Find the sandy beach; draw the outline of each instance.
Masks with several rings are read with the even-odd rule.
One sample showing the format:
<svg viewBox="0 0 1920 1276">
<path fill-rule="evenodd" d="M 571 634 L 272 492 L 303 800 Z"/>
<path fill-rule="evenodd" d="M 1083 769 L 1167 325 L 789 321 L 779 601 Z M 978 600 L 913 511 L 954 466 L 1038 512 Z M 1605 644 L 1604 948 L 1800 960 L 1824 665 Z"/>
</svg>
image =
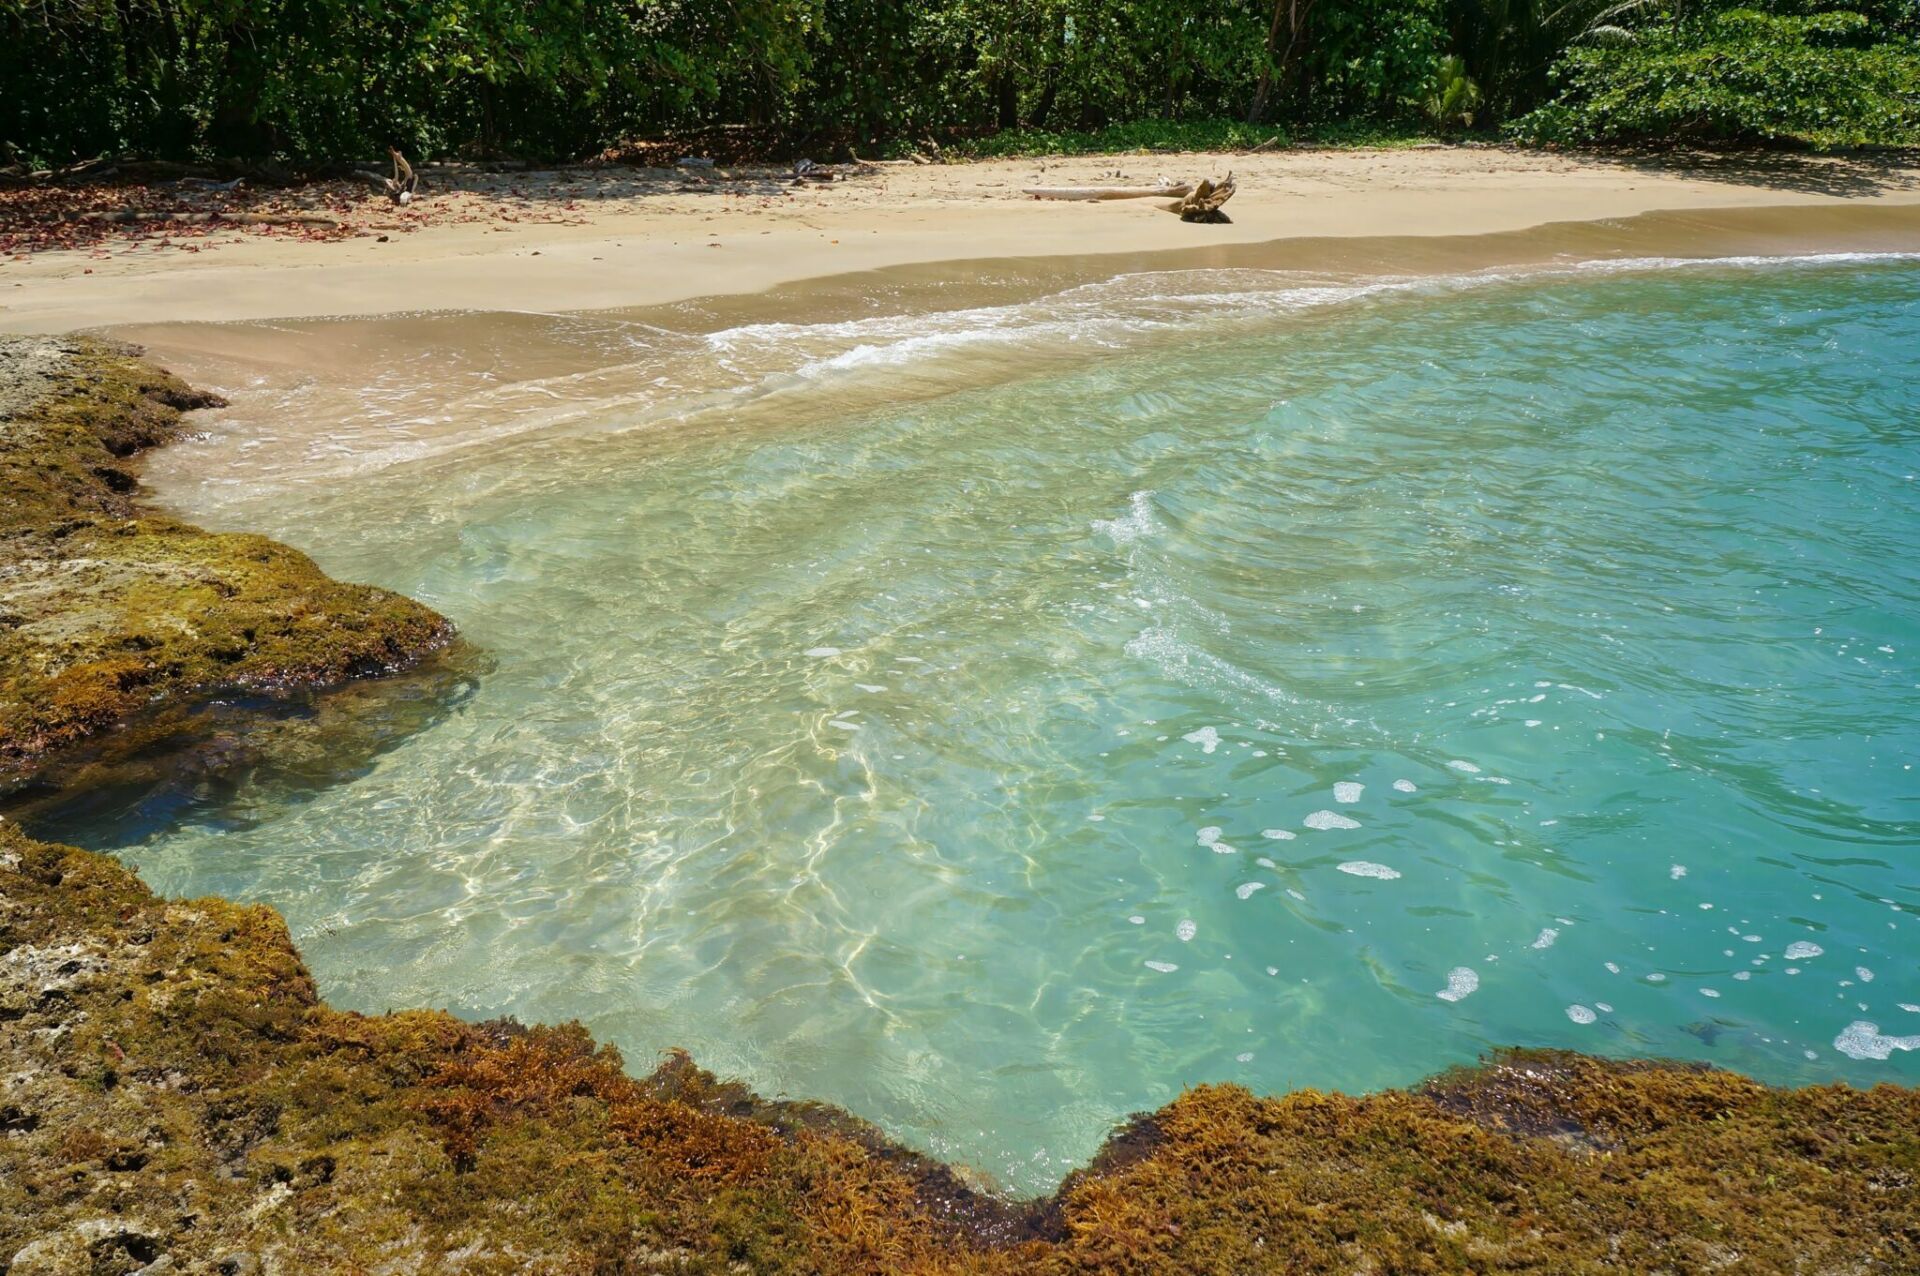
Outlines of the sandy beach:
<svg viewBox="0 0 1920 1276">
<path fill-rule="evenodd" d="M 1920 248 L 1920 164 L 1909 158 L 1711 156 L 1650 161 L 1475 147 L 1224 155 L 1127 155 L 943 165 L 871 164 L 831 184 L 792 185 L 781 170 L 572 169 L 518 174 L 455 170 L 416 209 L 396 210 L 370 195 L 353 203 L 348 235 L 320 242 L 231 231 L 179 242 L 158 233 L 120 237 L 83 249 L 21 253 L 0 262 L 0 332 L 63 331 L 168 322 L 362 315 L 431 310 L 593 310 L 752 294 L 803 281 L 952 262 L 1020 261 L 1020 273 L 1058 273 L 1068 259 L 1095 273 L 1173 264 L 1424 270 L 1503 262 L 1661 252 L 1676 255 Z M 1230 225 L 1185 225 L 1147 200 L 1095 204 L 1034 201 L 1021 188 L 1198 178 L 1233 171 L 1241 182 Z M 952 286 L 956 272 L 920 270 L 918 281 Z M 975 282 L 995 272 L 970 266 Z"/>
</svg>

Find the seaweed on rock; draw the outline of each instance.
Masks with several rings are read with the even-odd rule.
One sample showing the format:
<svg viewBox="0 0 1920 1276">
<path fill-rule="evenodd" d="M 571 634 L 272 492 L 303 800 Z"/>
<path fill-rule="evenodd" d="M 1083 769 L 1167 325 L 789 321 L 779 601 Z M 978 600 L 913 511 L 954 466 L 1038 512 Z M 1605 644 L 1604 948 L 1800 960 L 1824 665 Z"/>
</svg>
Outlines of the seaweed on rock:
<svg viewBox="0 0 1920 1276">
<path fill-rule="evenodd" d="M 17 782 L 55 753 L 141 713 L 213 690 L 273 690 L 329 684 L 409 666 L 449 642 L 449 622 L 409 599 L 378 589 L 332 581 L 301 553 L 257 535 L 208 532 L 143 508 L 126 459 L 179 433 L 182 411 L 218 403 L 118 346 L 84 339 L 15 338 L 0 346 L 0 607 L 0 785 Z"/>
<path fill-rule="evenodd" d="M 368 1017 L 327 1008 L 273 911 L 212 900 L 165 901 L 109 857 L 40 843 L 0 824 L 0 1203 L 0 1256 L 9 1274 L 138 1270 L 143 1252 L 203 1271 L 1034 1273 L 1905 1271 L 1920 1244 L 1920 1092 L 1895 1087 L 1777 1090 L 1717 1069 L 1514 1051 L 1410 1091 L 1354 1097 L 1308 1091 L 1265 1099 L 1233 1086 L 1203 1086 L 1130 1125 L 1050 1200 L 1013 1204 L 971 1191 L 943 1168 L 832 1108 L 766 1102 L 670 1053 L 652 1076 L 638 1077 L 576 1025 L 469 1024 L 428 1011 Z"/>
</svg>

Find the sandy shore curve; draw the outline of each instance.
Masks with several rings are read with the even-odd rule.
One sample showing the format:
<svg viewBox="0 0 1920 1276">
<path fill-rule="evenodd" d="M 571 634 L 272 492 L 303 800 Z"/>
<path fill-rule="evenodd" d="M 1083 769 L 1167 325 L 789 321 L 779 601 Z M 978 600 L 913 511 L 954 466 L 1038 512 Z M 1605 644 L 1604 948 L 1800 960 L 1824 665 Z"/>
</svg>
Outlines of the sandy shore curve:
<svg viewBox="0 0 1920 1276">
<path fill-rule="evenodd" d="M 0 332 L 65 331 L 150 323 L 366 315 L 425 310 L 589 310 L 663 305 L 873 271 L 1018 259 L 1031 276 L 1037 262 L 1096 258 L 1106 273 L 1171 265 L 1251 265 L 1283 257 L 1299 267 L 1425 270 L 1423 245 L 1456 240 L 1448 261 L 1513 258 L 1515 248 L 1458 243 L 1558 227 L 1529 252 L 1567 258 L 1583 250 L 1572 224 L 1601 239 L 1631 218 L 1667 216 L 1635 249 L 1693 256 L 1752 251 L 1920 250 L 1920 160 L 1907 156 L 1806 157 L 1731 155 L 1660 159 L 1578 156 L 1485 147 L 1223 155 L 1145 155 L 1006 160 L 952 166 L 876 165 L 833 185 L 790 186 L 771 170 L 726 171 L 695 181 L 663 170 L 572 170 L 479 177 L 433 195 L 421 215 L 344 241 L 316 242 L 235 233 L 202 240 L 188 253 L 148 238 L 90 250 L 40 252 L 0 261 Z M 1022 195 L 1023 186 L 1096 184 L 1118 170 L 1131 181 L 1231 171 L 1241 181 L 1231 226 L 1186 225 L 1144 200 L 1098 204 L 1043 202 Z M 939 270 L 946 284 L 981 271 Z M 1605 244 L 1586 243 L 1590 255 L 1611 255 Z"/>
</svg>

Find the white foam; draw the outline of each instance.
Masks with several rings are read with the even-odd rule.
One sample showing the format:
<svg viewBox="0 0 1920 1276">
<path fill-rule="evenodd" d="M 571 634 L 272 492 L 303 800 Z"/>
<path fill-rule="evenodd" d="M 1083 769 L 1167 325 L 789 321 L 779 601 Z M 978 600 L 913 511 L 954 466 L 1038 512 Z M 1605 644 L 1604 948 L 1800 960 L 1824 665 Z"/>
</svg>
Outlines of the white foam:
<svg viewBox="0 0 1920 1276">
<path fill-rule="evenodd" d="M 1594 1023 L 1597 1019 L 1597 1015 L 1595 1011 L 1587 1006 L 1575 1003 L 1566 1007 L 1565 1012 L 1568 1018 L 1576 1024 L 1585 1025 Z"/>
<path fill-rule="evenodd" d="M 1541 930 L 1529 947 L 1538 950 L 1550 948 L 1556 941 L 1560 933 L 1557 929 L 1549 927 Z"/>
<path fill-rule="evenodd" d="M 1795 941 L 1787 946 L 1783 955 L 1789 960 L 1803 960 L 1823 956 L 1824 950 L 1820 945 L 1807 941 Z"/>
<path fill-rule="evenodd" d="M 1336 801 L 1343 804 L 1350 804 L 1360 802 L 1365 786 L 1357 782 L 1337 782 L 1333 787 L 1333 793 Z"/>
<path fill-rule="evenodd" d="M 1261 830 L 1261 837 L 1272 840 L 1287 841 L 1295 839 L 1297 835 L 1290 830 L 1274 828 Z"/>
<path fill-rule="evenodd" d="M 1901 1036 L 1881 1034 L 1877 1024 L 1869 1021 L 1854 1021 L 1834 1039 L 1833 1047 L 1842 1054 L 1857 1060 L 1887 1060 L 1894 1051 L 1909 1051 L 1920 1050 L 1920 1034 Z"/>
<path fill-rule="evenodd" d="M 1128 917 L 1127 920 L 1130 924 L 1139 925 L 1144 925 L 1147 919 L 1142 915 L 1135 914 Z"/>
<path fill-rule="evenodd" d="M 1131 544 L 1158 531 L 1160 525 L 1155 517 L 1152 501 L 1155 492 L 1150 489 L 1133 492 L 1129 498 L 1129 512 L 1124 516 L 1110 520 L 1094 520 L 1091 524 L 1094 530 L 1105 533 L 1117 544 Z"/>
<path fill-rule="evenodd" d="M 1449 1002 L 1459 1002 L 1479 988 L 1479 977 L 1472 968 L 1462 966 L 1451 969 L 1447 977 L 1447 987 L 1435 994 L 1437 998 Z"/>
<path fill-rule="evenodd" d="M 1670 867 L 1669 874 L 1671 880 L 1679 880 L 1685 878 L 1689 872 L 1685 865 L 1675 864 Z"/>
<path fill-rule="evenodd" d="M 1220 826 L 1206 826 L 1196 831 L 1196 840 L 1199 846 L 1210 847 L 1219 841 L 1224 831 Z"/>
<path fill-rule="evenodd" d="M 1186 734 L 1182 738 L 1187 742 L 1201 745 L 1203 753 L 1211 755 L 1217 749 L 1221 741 L 1217 729 L 1211 725 Z"/>
<path fill-rule="evenodd" d="M 1447 768 L 1466 774 L 1480 774 L 1481 768 L 1470 762 L 1459 760 L 1451 760 L 1446 763 Z"/>
<path fill-rule="evenodd" d="M 1396 791 L 1404 793 L 1413 793 L 1417 791 L 1417 787 L 1412 781 L 1404 779 L 1397 779 L 1393 782 L 1392 786 Z"/>
<path fill-rule="evenodd" d="M 1179 968 L 1178 964 L 1152 960 L 1148 960 L 1143 963 L 1148 968 L 1160 973 L 1175 973 Z"/>
<path fill-rule="evenodd" d="M 1252 1052 L 1242 1052 L 1235 1056 L 1236 1062 L 1245 1063 L 1251 1062 L 1255 1056 Z"/>
<path fill-rule="evenodd" d="M 1854 971 L 1861 982 L 1872 982 L 1875 977 L 1873 972 L 1870 969 L 1863 966 L 1857 966 Z"/>
<path fill-rule="evenodd" d="M 1307 828 L 1324 831 L 1342 829 L 1357 829 L 1362 825 L 1348 817 L 1330 810 L 1321 810 L 1310 814 L 1302 821 Z"/>
<path fill-rule="evenodd" d="M 1247 900 L 1256 892 L 1265 888 L 1265 883 L 1255 882 L 1249 882 L 1236 887 L 1236 894 L 1240 900 Z"/>
<path fill-rule="evenodd" d="M 1897 1003 L 1898 1008 L 1906 1012 L 1920 1014 L 1920 1004 L 1912 1003 Z"/>
<path fill-rule="evenodd" d="M 1190 919 L 1184 919 L 1177 923 L 1175 930 L 1176 936 L 1181 942 L 1189 942 L 1195 938 L 1198 928 L 1196 922 Z"/>
<path fill-rule="evenodd" d="M 1337 865 L 1338 870 L 1353 876 L 1383 880 L 1395 880 L 1401 878 L 1402 874 L 1391 867 L 1368 861 L 1347 861 Z"/>
<path fill-rule="evenodd" d="M 1711 988 L 1700 988 L 1701 995 L 1710 998 L 1717 999 L 1722 995 L 1718 990 Z"/>
<path fill-rule="evenodd" d="M 1300 699 L 1276 684 L 1267 682 L 1208 652 L 1166 628 L 1152 628 L 1143 631 L 1127 643 L 1124 650 L 1129 657 L 1151 660 L 1170 678 L 1211 691 L 1255 697 L 1276 704 L 1292 707 L 1300 705 Z"/>
</svg>

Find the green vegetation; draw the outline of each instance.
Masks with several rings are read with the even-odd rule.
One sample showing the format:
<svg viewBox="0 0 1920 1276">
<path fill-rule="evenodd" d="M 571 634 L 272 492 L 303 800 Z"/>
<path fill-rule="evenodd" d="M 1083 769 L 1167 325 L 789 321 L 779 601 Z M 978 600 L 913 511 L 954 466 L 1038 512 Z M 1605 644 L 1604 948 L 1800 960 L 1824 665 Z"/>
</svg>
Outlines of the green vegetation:
<svg viewBox="0 0 1920 1276">
<path fill-rule="evenodd" d="M 1146 146 L 1263 143 L 1280 130 L 1293 137 L 1512 126 L 1515 138 L 1576 143 L 1689 140 L 1789 142 L 1817 146 L 1916 141 L 1920 20 L 1912 0 L 1225 0 L 1202 6 L 1179 0 L 648 0 L 441 0 L 0 0 L 0 160 L 55 164 L 101 154 L 323 162 L 366 159 L 392 140 L 414 155 L 498 154 L 571 159 L 632 138 L 739 125 L 811 153 L 930 141 L 980 155 L 1024 150 L 1057 136 L 1068 150 L 1118 127 L 1117 145 L 1144 129 Z"/>
<path fill-rule="evenodd" d="M 1655 139 L 1698 141 L 1790 141 L 1821 150 L 1875 143 L 1920 144 L 1920 44 L 1909 36 L 1920 7 L 1909 7 L 1901 20 L 1875 19 L 1857 11 L 1765 12 L 1755 8 L 1717 10 L 1698 7 L 1657 22 L 1609 27 L 1569 50 L 1556 76 L 1566 89 L 1558 98 L 1515 123 L 1515 136 L 1534 142 L 1616 142 Z"/>
<path fill-rule="evenodd" d="M 958 141 L 943 150 L 948 154 L 969 158 L 1145 152 L 1154 153 L 1263 149 L 1294 145 L 1336 147 L 1388 147 L 1417 145 L 1435 140 L 1436 130 L 1411 122 L 1374 122 L 1334 123 L 1295 129 L 1228 119 L 1142 120 L 1091 130 L 1052 131 L 1030 128 L 1013 129 Z M 912 143 L 902 143 L 902 149 L 912 150 Z"/>
<path fill-rule="evenodd" d="M 13 373 L 0 390 L 0 482 L 9 498 L 0 512 L 0 568 L 10 580 L 0 615 L 0 791 L 35 770 L 49 755 L 139 714 L 180 707 L 191 695 L 224 690 L 272 691 L 328 684 L 410 665 L 448 642 L 452 627 L 429 609 L 385 591 L 332 581 L 304 555 L 260 536 L 206 531 L 141 509 L 127 458 L 178 433 L 182 410 L 217 403 L 117 346 L 85 340 L 17 339 L 0 343 L 0 365 Z"/>
</svg>

